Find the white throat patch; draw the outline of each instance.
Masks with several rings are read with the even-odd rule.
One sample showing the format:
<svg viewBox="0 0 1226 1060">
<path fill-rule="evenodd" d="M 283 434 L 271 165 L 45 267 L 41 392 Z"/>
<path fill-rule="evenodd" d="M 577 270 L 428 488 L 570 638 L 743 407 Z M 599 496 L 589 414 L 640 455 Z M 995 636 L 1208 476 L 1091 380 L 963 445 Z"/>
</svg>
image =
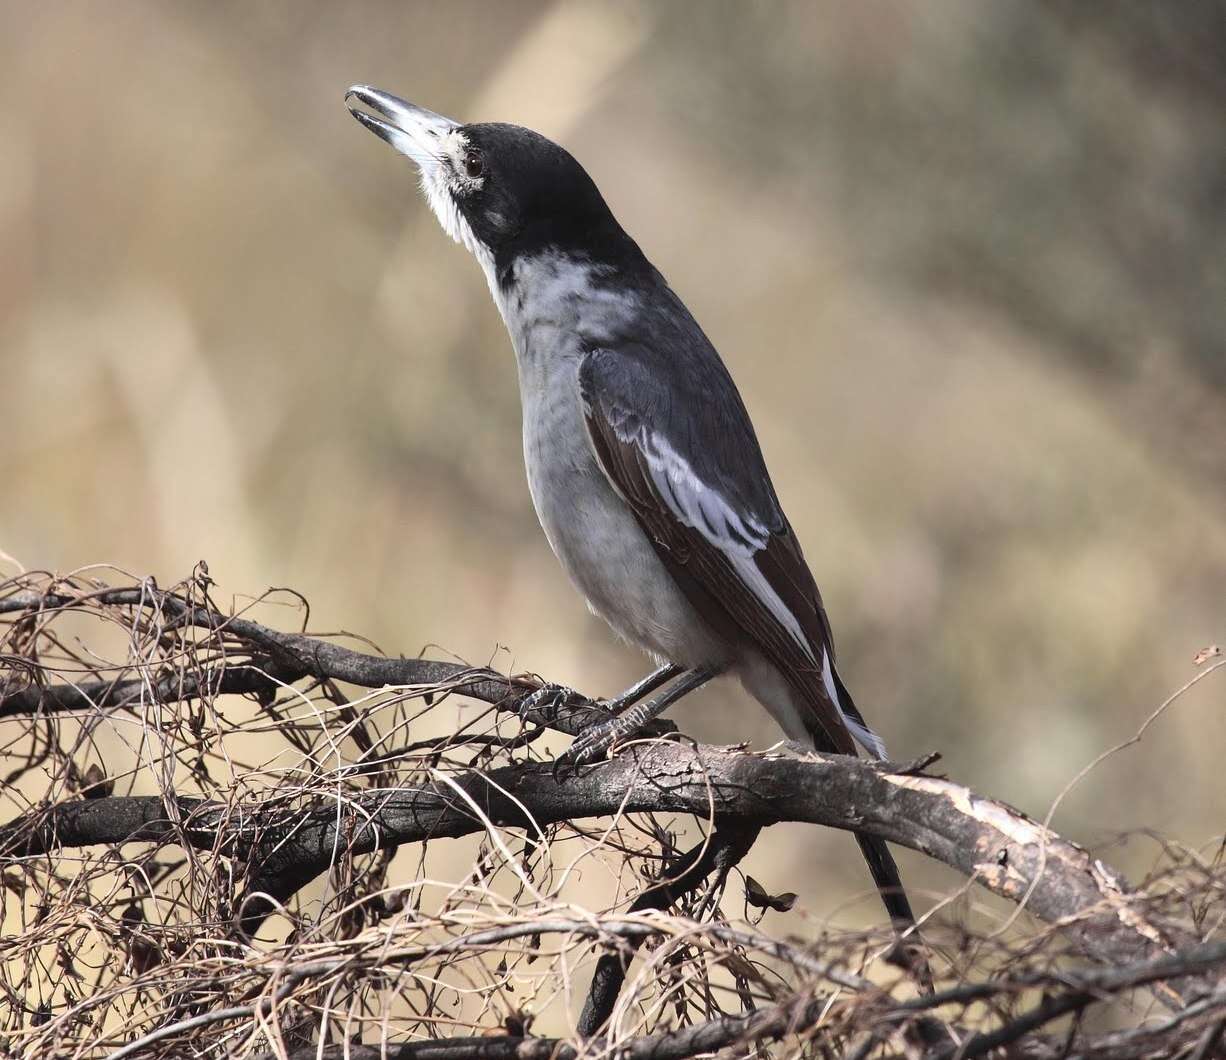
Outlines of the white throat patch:
<svg viewBox="0 0 1226 1060">
<path fill-rule="evenodd" d="M 478 240 L 457 204 L 452 191 L 477 191 L 483 186 L 484 177 L 470 178 L 463 171 L 463 161 L 469 145 L 466 138 L 458 129 L 444 135 L 437 155 L 419 161 L 421 186 L 430 207 L 446 234 L 469 250 L 477 259 L 485 273 L 492 293 L 496 291 L 493 257 L 488 248 Z"/>
<path fill-rule="evenodd" d="M 419 160 L 422 187 L 430 206 L 447 234 L 472 249 L 475 238 L 459 210 L 451 190 L 480 190 L 484 178 L 468 178 L 461 169 L 468 146 L 466 137 L 455 129 L 443 135 L 436 154 Z"/>
</svg>

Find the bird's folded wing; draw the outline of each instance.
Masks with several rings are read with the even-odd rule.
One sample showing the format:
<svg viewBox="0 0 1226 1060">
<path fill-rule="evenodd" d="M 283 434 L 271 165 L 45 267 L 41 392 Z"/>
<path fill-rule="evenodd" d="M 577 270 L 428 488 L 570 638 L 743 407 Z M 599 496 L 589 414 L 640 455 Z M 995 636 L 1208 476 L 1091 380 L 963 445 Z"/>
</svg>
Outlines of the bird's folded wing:
<svg viewBox="0 0 1226 1060">
<path fill-rule="evenodd" d="M 832 637 L 818 590 L 772 487 L 749 419 L 733 383 L 714 354 L 698 373 L 676 362 L 662 373 L 657 353 L 636 343 L 589 352 L 579 367 L 579 383 L 590 440 L 602 470 L 631 508 L 679 585 L 716 629 L 734 627 L 780 669 L 809 709 L 807 727 L 822 750 L 855 754 L 848 725 L 876 742 L 853 707 L 845 713 L 834 690 Z"/>
</svg>

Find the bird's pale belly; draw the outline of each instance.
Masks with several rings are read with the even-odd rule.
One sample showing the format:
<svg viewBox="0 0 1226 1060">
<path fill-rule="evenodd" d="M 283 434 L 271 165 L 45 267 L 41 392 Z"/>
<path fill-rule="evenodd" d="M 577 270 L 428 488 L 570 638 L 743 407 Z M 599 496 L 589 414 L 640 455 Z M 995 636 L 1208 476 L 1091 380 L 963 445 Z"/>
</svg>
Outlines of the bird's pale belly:
<svg viewBox="0 0 1226 1060">
<path fill-rule="evenodd" d="M 623 500 L 615 492 L 599 467 L 588 443 L 578 394 L 558 394 L 538 396 L 534 409 L 525 408 L 524 451 L 530 489 L 536 511 L 551 546 L 573 583 L 584 594 L 591 610 L 605 619 L 620 636 L 660 659 L 690 666 L 727 662 L 727 649 L 685 598 Z"/>
</svg>

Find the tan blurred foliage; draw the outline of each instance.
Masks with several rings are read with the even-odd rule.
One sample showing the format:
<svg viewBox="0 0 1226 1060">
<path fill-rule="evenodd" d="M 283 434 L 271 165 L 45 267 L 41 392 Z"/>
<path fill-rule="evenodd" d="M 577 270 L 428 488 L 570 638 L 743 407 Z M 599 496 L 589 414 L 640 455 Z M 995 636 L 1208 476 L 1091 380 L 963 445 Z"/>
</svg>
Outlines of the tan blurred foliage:
<svg viewBox="0 0 1226 1060">
<path fill-rule="evenodd" d="M 610 694 L 643 670 L 571 592 L 537 528 L 522 477 L 512 353 L 478 270 L 437 228 L 416 196 L 411 169 L 352 123 L 341 102 L 349 82 L 368 81 L 463 120 L 514 120 L 562 140 L 586 164 L 623 222 L 694 310 L 739 380 L 785 502 L 828 600 L 848 684 L 899 757 L 941 748 L 951 775 L 1041 816 L 1067 780 L 1100 751 L 1131 734 L 1222 632 L 1226 594 L 1225 146 L 1219 125 L 1226 78 L 1214 65 L 1226 28 L 1210 8 L 1183 19 L 1144 7 L 962 3 L 939 4 L 141 4 L 6 6 L 0 13 L 0 379 L 5 420 L 0 548 L 28 569 L 106 562 L 173 580 L 202 558 L 227 592 L 291 585 L 312 600 L 313 629 L 356 629 L 392 651 L 445 653 Z M 1061 805 L 1057 827 L 1090 844 L 1126 829 L 1157 828 L 1195 846 L 1211 842 L 1226 809 L 1219 762 L 1226 726 L 1220 681 L 1195 688 L 1134 747 L 1097 768 Z M 796 827 L 761 843 L 745 867 L 769 889 L 800 891 L 802 908 L 825 917 L 860 895 L 855 917 L 877 915 L 848 838 Z M 695 736 L 769 744 L 777 734 L 729 685 L 697 695 L 674 715 Z M 1155 855 L 1137 840 L 1113 859 L 1139 872 Z M 949 879 L 909 857 L 910 878 L 943 890 Z"/>
</svg>

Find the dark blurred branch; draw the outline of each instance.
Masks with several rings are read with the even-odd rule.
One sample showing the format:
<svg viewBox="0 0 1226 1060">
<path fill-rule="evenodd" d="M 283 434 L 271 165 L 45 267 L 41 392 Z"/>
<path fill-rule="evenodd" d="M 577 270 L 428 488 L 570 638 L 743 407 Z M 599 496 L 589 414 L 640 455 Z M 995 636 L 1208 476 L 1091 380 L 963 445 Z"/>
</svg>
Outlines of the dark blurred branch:
<svg viewBox="0 0 1226 1060">
<path fill-rule="evenodd" d="M 955 1047 L 949 1047 L 934 1054 L 933 1060 L 967 1060 L 1013 1043 L 1060 1017 L 1083 1010 L 1096 1002 L 1142 986 L 1196 977 L 1192 992 L 1205 981 L 1220 981 L 1226 969 L 1226 942 L 1219 941 L 1200 945 L 1190 945 L 1178 952 L 1120 967 L 1050 978 L 1049 982 L 1063 980 L 1067 988 L 1059 993 L 1050 993 L 1028 1011 L 990 1032 L 976 1034 Z M 1226 999 L 1219 996 L 1219 1007 Z M 1018 982 L 1013 988 L 1019 988 L 1025 984 Z M 1035 981 L 1032 985 L 1047 985 Z"/>
</svg>

